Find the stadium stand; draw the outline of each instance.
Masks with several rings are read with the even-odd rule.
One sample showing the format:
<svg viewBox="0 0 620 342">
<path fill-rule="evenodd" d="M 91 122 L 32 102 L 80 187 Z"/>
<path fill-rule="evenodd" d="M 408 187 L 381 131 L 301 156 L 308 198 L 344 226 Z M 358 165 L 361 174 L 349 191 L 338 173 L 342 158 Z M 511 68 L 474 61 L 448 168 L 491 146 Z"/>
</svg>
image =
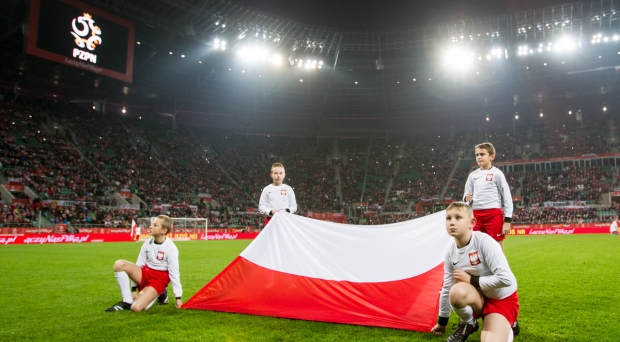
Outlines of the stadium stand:
<svg viewBox="0 0 620 342">
<path fill-rule="evenodd" d="M 287 181 L 296 191 L 300 215 L 315 212 L 344 212 L 352 224 L 383 224 L 402 221 L 428 214 L 430 210 L 416 211 L 413 205 L 420 201 L 441 202 L 461 199 L 466 176 L 475 165 L 472 146 L 474 142 L 493 141 L 498 152 L 496 161 L 505 162 L 536 158 L 577 157 L 581 155 L 610 153 L 616 150 L 601 134 L 605 122 L 597 121 L 584 128 L 571 125 L 528 128 L 514 132 L 500 129 L 491 133 L 479 131 L 454 134 L 452 138 L 437 136 L 394 136 L 390 140 L 373 137 L 338 138 L 330 137 L 315 138 L 288 136 L 250 135 L 184 126 L 173 128 L 166 124 L 111 114 L 104 117 L 78 105 L 33 97 L 22 96 L 16 99 L 7 96 L 0 104 L 0 164 L 4 184 L 9 179 L 19 179 L 41 201 L 77 201 L 60 207 L 43 206 L 44 217 L 51 223 L 68 222 L 75 226 L 129 227 L 133 218 L 157 214 L 158 205 L 169 204 L 163 211 L 175 217 L 206 217 L 216 227 L 260 227 L 262 220 L 255 210 L 262 188 L 269 183 L 270 165 L 276 161 L 285 163 Z M 513 195 L 526 198 L 527 204 L 516 211 L 515 222 L 538 223 L 607 221 L 618 209 L 602 207 L 602 196 L 616 188 L 618 170 L 608 165 L 582 167 L 574 166 L 558 170 L 505 172 Z M 34 222 L 40 205 L 4 203 L 1 208 L 0 223 L 14 225 Z M 584 201 L 588 207 L 569 210 L 543 207 L 543 202 Z M 115 195 L 127 188 L 141 205 L 129 208 L 122 206 L 124 200 Z"/>
</svg>

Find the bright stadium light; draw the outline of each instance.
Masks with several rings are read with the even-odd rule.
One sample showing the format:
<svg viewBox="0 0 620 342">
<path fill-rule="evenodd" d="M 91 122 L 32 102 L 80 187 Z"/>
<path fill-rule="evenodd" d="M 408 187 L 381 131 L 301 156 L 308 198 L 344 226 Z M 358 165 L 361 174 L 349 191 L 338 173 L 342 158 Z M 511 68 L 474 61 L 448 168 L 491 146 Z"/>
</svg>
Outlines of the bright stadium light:
<svg viewBox="0 0 620 342">
<path fill-rule="evenodd" d="M 226 41 L 224 40 L 220 40 L 219 38 L 215 38 L 213 44 L 214 49 L 219 50 L 226 50 Z"/>
<path fill-rule="evenodd" d="M 444 61 L 447 67 L 452 68 L 461 69 L 468 69 L 471 65 L 474 59 L 474 54 L 471 52 L 463 49 L 457 48 L 452 48 L 444 53 Z"/>
<path fill-rule="evenodd" d="M 281 65 L 283 60 L 281 55 L 277 54 L 276 54 L 272 56 L 271 61 L 273 64 L 277 65 Z"/>
<path fill-rule="evenodd" d="M 492 50 L 491 53 L 492 56 L 499 59 L 502 58 L 502 49 L 500 48 L 496 48 Z"/>
<path fill-rule="evenodd" d="M 247 61 L 253 62 L 262 61 L 267 61 L 269 58 L 269 53 L 266 49 L 258 47 L 242 47 L 236 52 L 240 57 Z"/>
<path fill-rule="evenodd" d="M 575 47 L 575 45 L 574 40 L 569 37 L 563 37 L 559 41 L 558 40 L 554 46 L 554 50 L 559 52 L 568 51 L 572 51 Z"/>
</svg>

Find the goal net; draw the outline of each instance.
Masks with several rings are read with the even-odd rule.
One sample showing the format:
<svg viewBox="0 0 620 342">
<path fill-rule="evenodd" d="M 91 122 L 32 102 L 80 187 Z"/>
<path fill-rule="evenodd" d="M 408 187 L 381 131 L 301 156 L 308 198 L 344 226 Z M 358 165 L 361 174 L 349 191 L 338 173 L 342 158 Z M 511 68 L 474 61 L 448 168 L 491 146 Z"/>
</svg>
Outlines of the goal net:
<svg viewBox="0 0 620 342">
<path fill-rule="evenodd" d="M 171 218 L 173 224 L 173 228 L 171 234 L 175 235 L 180 234 L 194 235 L 196 239 L 202 238 L 206 240 L 208 231 L 208 218 Z M 138 223 L 140 225 L 148 223 L 148 225 L 144 226 L 147 230 L 150 225 L 152 221 L 156 219 L 156 217 L 151 217 L 150 220 L 146 219 L 142 220 L 142 224 Z"/>
</svg>

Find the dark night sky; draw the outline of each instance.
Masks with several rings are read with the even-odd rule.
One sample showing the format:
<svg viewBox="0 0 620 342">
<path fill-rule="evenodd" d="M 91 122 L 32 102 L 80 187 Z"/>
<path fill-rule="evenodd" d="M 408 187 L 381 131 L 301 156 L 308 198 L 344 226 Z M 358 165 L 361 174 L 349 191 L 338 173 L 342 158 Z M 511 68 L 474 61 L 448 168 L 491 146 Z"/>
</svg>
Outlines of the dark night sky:
<svg viewBox="0 0 620 342">
<path fill-rule="evenodd" d="M 373 1 L 365 0 L 352 1 L 342 0 L 234 0 L 230 2 L 251 7 L 264 13 L 312 25 L 333 28 L 375 29 L 406 27 L 425 27 L 434 23 L 465 19 L 480 18 L 485 16 L 506 14 L 521 11 L 568 3 L 566 0 L 421 0 L 377 0 Z"/>
</svg>

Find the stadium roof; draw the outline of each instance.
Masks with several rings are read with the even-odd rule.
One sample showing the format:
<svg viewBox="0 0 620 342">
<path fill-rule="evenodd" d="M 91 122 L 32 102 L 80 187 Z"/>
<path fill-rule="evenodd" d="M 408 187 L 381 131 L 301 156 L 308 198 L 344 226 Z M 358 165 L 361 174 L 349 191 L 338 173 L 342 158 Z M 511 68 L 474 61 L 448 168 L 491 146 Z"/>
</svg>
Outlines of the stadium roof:
<svg viewBox="0 0 620 342">
<path fill-rule="evenodd" d="M 276 1 L 260 2 L 249 8 L 250 1 L 128 0 L 83 0 L 90 4 L 135 22 L 137 26 L 134 82 L 129 84 L 93 75 L 22 54 L 22 25 L 27 9 L 21 1 L 3 1 L 1 31 L 6 33 L 1 42 L 4 81 L 51 89 L 67 96 L 108 101 L 109 107 L 130 105 L 141 111 L 179 113 L 189 121 L 205 120 L 204 124 L 255 128 L 277 120 L 283 126 L 301 126 L 319 130 L 347 127 L 373 129 L 402 129 L 415 123 L 418 128 L 482 121 L 487 116 L 509 122 L 516 111 L 521 112 L 522 120 L 537 117 L 539 112 L 565 114 L 568 108 L 596 106 L 616 101 L 614 94 L 618 81 L 614 69 L 619 61 L 620 43 L 591 44 L 592 35 L 603 34 L 610 39 L 620 30 L 620 5 L 609 1 L 561 4 L 545 1 L 534 5 L 555 4 L 551 7 L 527 8 L 532 2 L 503 3 L 482 9 L 488 1 L 457 2 L 446 0 L 432 3 L 441 6 L 415 11 L 413 2 L 387 1 L 382 8 L 373 7 L 373 2 L 337 5 L 321 1 L 311 2 L 292 1 L 282 5 Z M 236 54 L 250 44 L 266 47 L 281 54 L 286 66 L 279 69 L 265 63 L 251 63 L 240 60 Z M 473 67 L 467 71 L 445 68 L 444 59 L 451 47 L 468 48 L 476 59 Z M 554 53 L 546 50 L 564 37 L 570 37 L 580 48 L 574 53 Z M 302 59 L 324 61 L 324 69 L 311 71 L 290 66 L 286 62 Z M 364 16 L 377 19 L 359 27 L 353 9 L 359 7 Z M 215 39 L 228 41 L 228 51 L 218 52 L 213 49 Z M 307 6 L 316 6 L 331 15 L 318 16 Z M 421 17 L 413 24 L 407 20 L 407 13 Z M 528 56 L 520 56 L 522 47 L 527 46 Z"/>
</svg>

